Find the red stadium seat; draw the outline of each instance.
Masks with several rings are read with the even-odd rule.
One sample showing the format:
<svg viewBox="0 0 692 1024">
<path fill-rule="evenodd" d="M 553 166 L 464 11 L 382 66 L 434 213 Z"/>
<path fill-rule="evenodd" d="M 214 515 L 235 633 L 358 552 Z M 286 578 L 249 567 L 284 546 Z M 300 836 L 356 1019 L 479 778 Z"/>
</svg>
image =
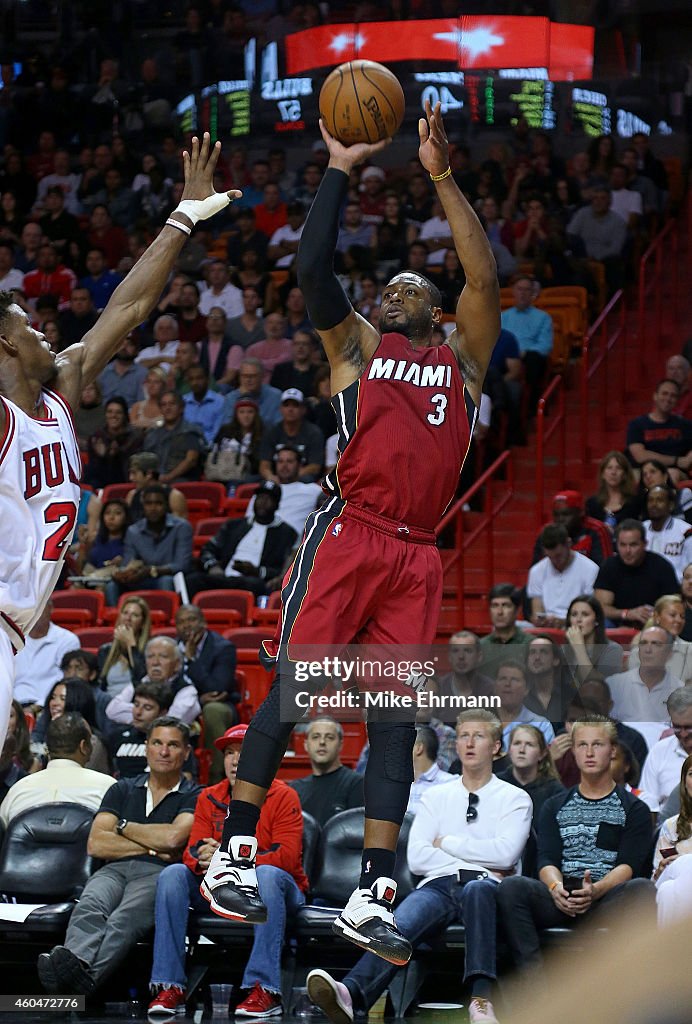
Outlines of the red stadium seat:
<svg viewBox="0 0 692 1024">
<path fill-rule="evenodd" d="M 565 631 L 563 629 L 553 628 L 532 627 L 524 630 L 525 633 L 529 635 L 544 635 L 551 638 L 561 645 L 566 643 Z"/>
<path fill-rule="evenodd" d="M 205 498 L 187 498 L 188 520 L 193 527 L 199 522 L 212 516 L 212 506 L 209 500 Z"/>
<path fill-rule="evenodd" d="M 183 493 L 188 502 L 201 499 L 206 500 L 210 503 L 210 516 L 216 516 L 220 511 L 226 498 L 226 490 L 222 484 L 218 482 L 204 481 L 196 481 L 194 482 L 182 482 L 175 485 L 177 489 Z"/>
<path fill-rule="evenodd" d="M 71 631 L 75 631 L 94 624 L 93 616 L 90 608 L 69 607 L 65 608 L 54 608 L 51 614 L 51 621 L 60 626 Z"/>
<path fill-rule="evenodd" d="M 238 485 L 235 492 L 235 497 L 238 498 L 250 499 L 259 487 L 259 483 L 247 483 Z"/>
<path fill-rule="evenodd" d="M 175 591 L 159 590 L 139 590 L 135 591 L 129 591 L 121 595 L 116 608 L 105 608 L 104 619 L 110 623 L 115 623 L 121 607 L 128 599 L 134 596 L 142 598 L 148 605 L 152 614 L 152 625 L 159 625 L 174 624 L 175 615 L 181 603 L 179 595 Z"/>
<path fill-rule="evenodd" d="M 135 489 L 133 484 L 128 482 L 120 484 L 111 484 L 103 488 L 99 496 L 102 504 L 110 500 L 117 499 L 125 500 L 128 494 Z"/>
<path fill-rule="evenodd" d="M 113 626 L 95 626 L 75 630 L 75 635 L 78 637 L 81 647 L 88 650 L 96 650 L 105 643 L 111 643 L 113 639 Z"/>
<path fill-rule="evenodd" d="M 238 498 L 237 496 L 232 498 L 227 498 L 223 506 L 223 510 L 227 518 L 234 519 L 239 519 L 244 518 L 249 504 L 250 498 Z"/>
<path fill-rule="evenodd" d="M 177 640 L 177 630 L 175 626 L 165 625 L 158 625 L 153 627 L 152 627 L 150 635 L 152 638 L 155 637 L 166 636 Z"/>
<path fill-rule="evenodd" d="M 271 640 L 273 636 L 273 629 L 263 626 L 261 627 L 245 627 L 227 630 L 222 634 L 225 638 L 231 640 L 238 649 L 257 652 L 263 640 Z"/>
<path fill-rule="evenodd" d="M 192 603 L 204 611 L 205 615 L 214 609 L 229 610 L 235 610 L 240 614 L 240 626 L 251 624 L 254 605 L 254 596 L 248 591 L 237 589 L 214 589 L 198 593 L 192 598 Z"/>
<path fill-rule="evenodd" d="M 52 598 L 54 609 L 77 608 L 90 610 L 93 620 L 87 625 L 100 625 L 102 621 L 105 607 L 105 599 L 102 591 L 83 588 L 72 588 L 67 590 L 54 592 Z"/>
</svg>

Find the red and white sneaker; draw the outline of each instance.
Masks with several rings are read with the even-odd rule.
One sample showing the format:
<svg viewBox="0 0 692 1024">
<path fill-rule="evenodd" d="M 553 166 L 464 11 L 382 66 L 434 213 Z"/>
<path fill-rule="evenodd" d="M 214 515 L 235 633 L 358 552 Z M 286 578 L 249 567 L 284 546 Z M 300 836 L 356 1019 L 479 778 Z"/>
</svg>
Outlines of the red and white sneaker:
<svg viewBox="0 0 692 1024">
<path fill-rule="evenodd" d="M 186 998 L 185 991 L 177 986 L 174 986 L 169 988 L 160 990 L 150 1003 L 148 1009 L 148 1015 L 163 1019 L 177 1015 L 184 1015 L 186 1011 Z"/>
<path fill-rule="evenodd" d="M 343 938 L 380 957 L 397 966 L 403 966 L 411 959 L 412 949 L 410 942 L 398 931 L 392 910 L 397 888 L 395 880 L 380 876 L 369 889 L 355 889 L 343 910 L 333 923 L 332 930 Z"/>
<path fill-rule="evenodd" d="M 235 1016 L 242 1017 L 265 1017 L 282 1015 L 283 1011 L 281 995 L 264 990 L 257 981 L 244 1000 L 235 1007 Z"/>
<path fill-rule="evenodd" d="M 200 887 L 201 895 L 209 901 L 212 911 L 218 915 L 232 921 L 239 921 L 251 924 L 264 924 L 267 919 L 267 909 L 260 897 L 255 866 L 257 847 L 256 837 L 234 836 L 230 842 L 230 849 L 227 853 L 220 848 L 215 851 Z"/>
</svg>

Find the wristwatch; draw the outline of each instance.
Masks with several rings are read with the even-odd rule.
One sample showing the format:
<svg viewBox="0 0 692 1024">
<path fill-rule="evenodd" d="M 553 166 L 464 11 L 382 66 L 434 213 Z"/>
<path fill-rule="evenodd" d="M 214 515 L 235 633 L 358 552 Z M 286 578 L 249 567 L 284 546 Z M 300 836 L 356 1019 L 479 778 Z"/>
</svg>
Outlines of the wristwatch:
<svg viewBox="0 0 692 1024">
<path fill-rule="evenodd" d="M 158 568 L 155 566 L 151 566 L 149 572 L 150 577 L 155 578 L 159 577 L 158 576 Z"/>
<path fill-rule="evenodd" d="M 118 835 L 122 835 L 129 822 L 126 818 L 121 818 L 117 823 L 115 831 Z"/>
</svg>

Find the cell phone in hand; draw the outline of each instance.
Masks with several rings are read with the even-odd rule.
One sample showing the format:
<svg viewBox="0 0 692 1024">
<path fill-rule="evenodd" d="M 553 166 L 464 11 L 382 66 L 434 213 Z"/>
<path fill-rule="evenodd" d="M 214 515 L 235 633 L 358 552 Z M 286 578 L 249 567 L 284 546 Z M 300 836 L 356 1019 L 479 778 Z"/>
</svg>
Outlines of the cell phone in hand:
<svg viewBox="0 0 692 1024">
<path fill-rule="evenodd" d="M 576 876 L 564 876 L 562 880 L 562 887 L 571 895 L 575 890 L 579 890 L 584 887 L 583 878 Z"/>
<path fill-rule="evenodd" d="M 660 851 L 662 859 L 666 859 L 674 856 L 678 853 L 675 847 L 670 848 L 662 848 Z"/>
</svg>

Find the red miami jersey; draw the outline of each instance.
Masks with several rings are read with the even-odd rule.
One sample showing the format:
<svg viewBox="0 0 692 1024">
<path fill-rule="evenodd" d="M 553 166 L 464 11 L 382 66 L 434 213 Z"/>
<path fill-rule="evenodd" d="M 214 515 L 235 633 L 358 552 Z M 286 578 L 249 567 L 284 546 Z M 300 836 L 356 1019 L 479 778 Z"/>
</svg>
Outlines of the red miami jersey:
<svg viewBox="0 0 692 1024">
<path fill-rule="evenodd" d="M 466 388 L 453 350 L 447 345 L 415 349 L 404 335 L 386 332 L 360 378 L 332 398 L 338 425 L 338 463 L 325 482 L 328 491 L 367 511 L 419 529 L 434 530 L 454 496 L 475 423 L 476 407 Z"/>
<path fill-rule="evenodd" d="M 70 407 L 63 397 L 45 387 L 42 392 L 47 419 L 32 418 L 8 399 L 0 397 L 6 416 L 5 431 L 0 443 L 0 624 L 17 651 L 24 646 L 23 634 L 28 633 L 40 616 L 58 580 L 74 531 L 80 499 L 81 459 Z"/>
</svg>

